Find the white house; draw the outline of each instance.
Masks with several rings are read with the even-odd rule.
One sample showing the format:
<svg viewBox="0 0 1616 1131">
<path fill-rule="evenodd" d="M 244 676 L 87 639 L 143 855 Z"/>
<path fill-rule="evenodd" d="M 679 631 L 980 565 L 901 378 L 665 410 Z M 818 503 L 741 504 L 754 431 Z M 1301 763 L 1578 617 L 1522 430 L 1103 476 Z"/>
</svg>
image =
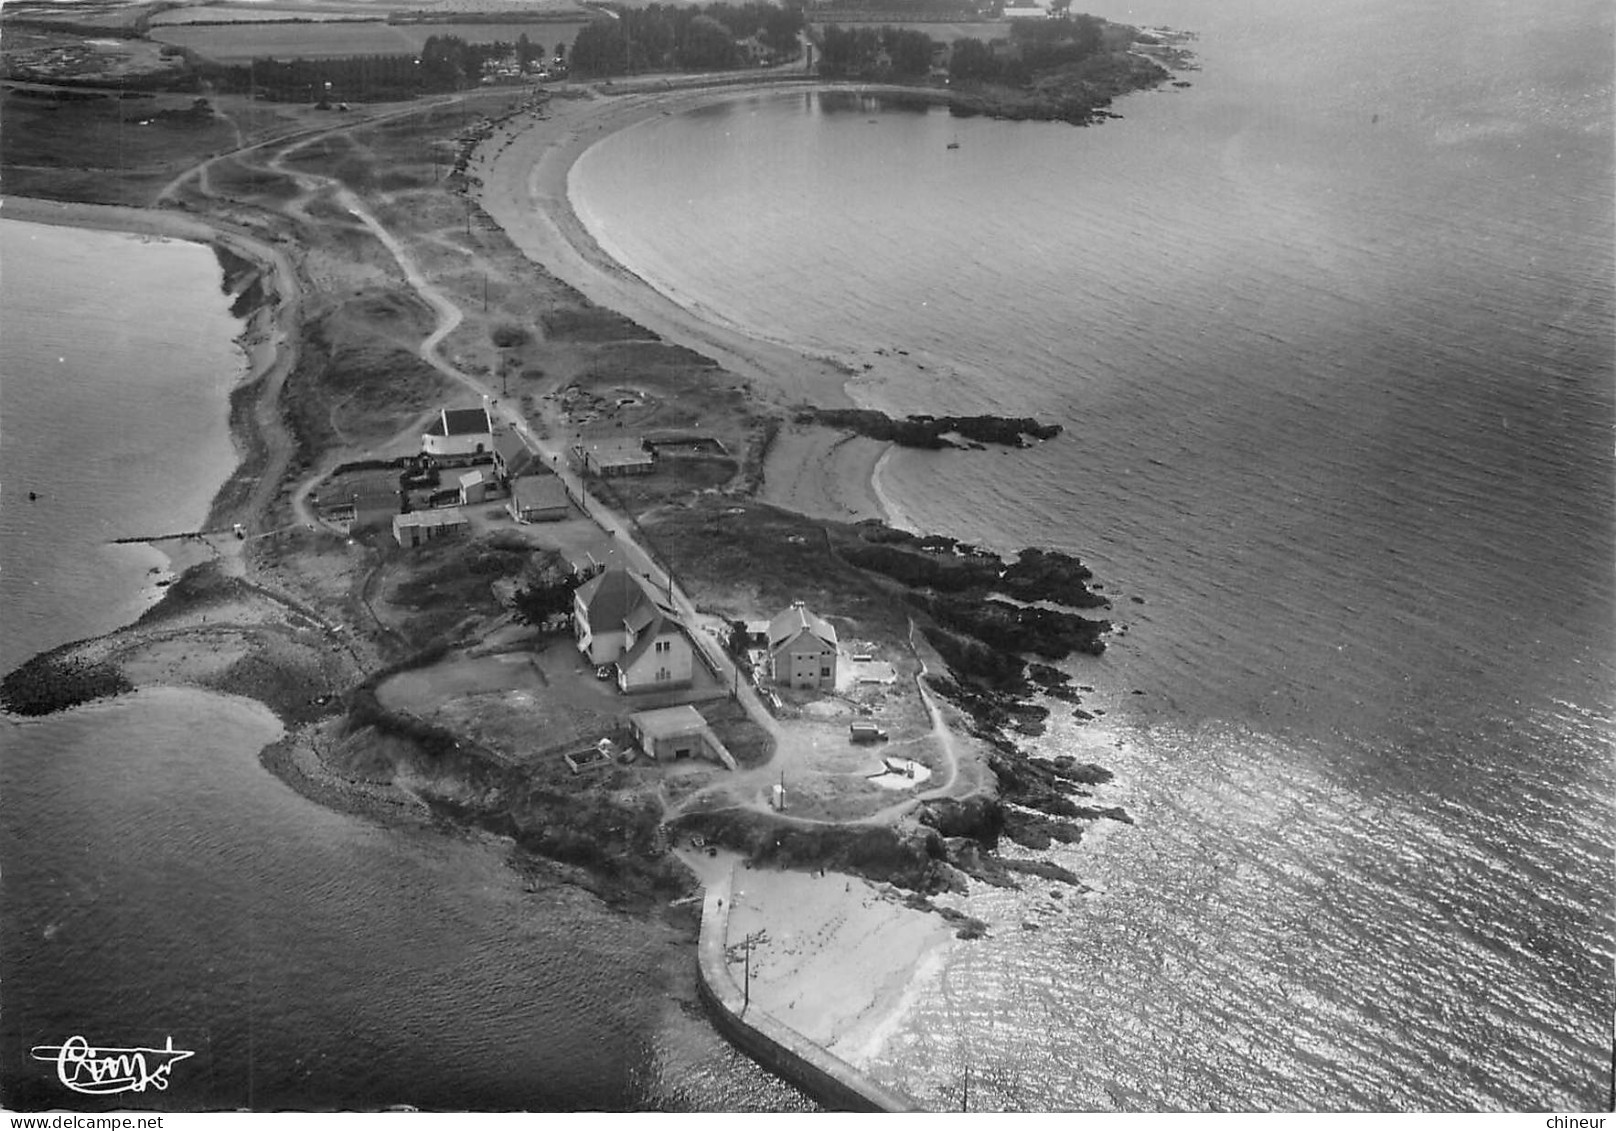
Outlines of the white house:
<svg viewBox="0 0 1616 1131">
<path fill-rule="evenodd" d="M 836 683 L 838 646 L 835 628 L 808 610 L 803 602 L 797 601 L 770 621 L 767 640 L 769 673 L 776 684 L 801 689 L 834 688 Z"/>
<path fill-rule="evenodd" d="M 485 407 L 457 409 L 443 409 L 422 436 L 422 452 L 436 463 L 473 463 L 486 455 L 490 460 L 494 448 L 493 425 Z"/>
<path fill-rule="evenodd" d="M 621 568 L 605 570 L 575 591 L 574 628 L 580 650 L 592 665 L 616 665 L 618 686 L 625 692 L 688 686 L 693 678 L 693 648 L 673 610 L 657 601 L 636 576 Z"/>
</svg>

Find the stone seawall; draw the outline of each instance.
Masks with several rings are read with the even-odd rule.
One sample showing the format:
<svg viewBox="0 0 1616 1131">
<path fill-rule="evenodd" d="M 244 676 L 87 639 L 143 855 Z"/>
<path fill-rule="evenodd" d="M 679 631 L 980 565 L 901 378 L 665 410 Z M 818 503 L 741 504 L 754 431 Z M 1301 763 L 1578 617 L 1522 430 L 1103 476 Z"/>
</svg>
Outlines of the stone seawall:
<svg viewBox="0 0 1616 1131">
<path fill-rule="evenodd" d="M 826 1107 L 837 1111 L 904 1112 L 915 1110 L 912 1104 L 761 1010 L 745 1009 L 745 994 L 730 972 L 726 955 L 732 881 L 728 876 L 706 888 L 699 943 L 700 990 L 716 1025 L 726 1038 L 761 1064 L 802 1089 Z"/>
</svg>

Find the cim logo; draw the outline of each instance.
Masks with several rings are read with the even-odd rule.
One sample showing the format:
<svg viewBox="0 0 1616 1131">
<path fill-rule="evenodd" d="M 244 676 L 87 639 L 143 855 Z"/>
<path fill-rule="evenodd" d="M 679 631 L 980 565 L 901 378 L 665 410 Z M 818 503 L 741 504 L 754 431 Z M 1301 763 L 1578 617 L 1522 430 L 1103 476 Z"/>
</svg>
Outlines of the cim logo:
<svg viewBox="0 0 1616 1131">
<path fill-rule="evenodd" d="M 167 1089 L 171 1070 L 175 1063 L 194 1056 L 194 1051 L 175 1049 L 170 1035 L 163 1048 L 92 1046 L 81 1036 L 72 1036 L 60 1046 L 34 1046 L 30 1052 L 34 1059 L 55 1064 L 59 1081 L 70 1090 L 86 1095 L 112 1095 L 127 1092 L 144 1092 L 150 1087 L 162 1092 Z"/>
</svg>

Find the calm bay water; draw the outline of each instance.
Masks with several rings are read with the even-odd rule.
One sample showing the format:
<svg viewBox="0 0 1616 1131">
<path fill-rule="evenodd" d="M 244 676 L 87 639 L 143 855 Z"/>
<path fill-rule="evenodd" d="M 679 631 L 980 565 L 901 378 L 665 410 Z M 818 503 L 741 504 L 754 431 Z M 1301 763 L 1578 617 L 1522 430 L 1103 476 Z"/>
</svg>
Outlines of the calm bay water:
<svg viewBox="0 0 1616 1131">
<path fill-rule="evenodd" d="M 146 545 L 111 545 L 112 539 L 198 529 L 214 493 L 235 462 L 226 426 L 229 394 L 244 366 L 233 339 L 240 330 L 220 289 L 218 265 L 211 250 L 198 244 L 5 220 L 0 223 L 0 384 L 0 606 L 5 610 L 5 632 L 0 637 L 0 670 L 8 670 L 47 647 L 107 631 L 137 616 L 156 597 L 151 571 L 168 560 Z"/>
<path fill-rule="evenodd" d="M 1053 543 L 1093 563 L 1127 628 L 1100 662 L 1071 667 L 1107 715 L 1099 727 L 1058 719 L 1039 749 L 1101 761 L 1119 774 L 1100 794 L 1137 818 L 1053 854 L 1095 890 L 1076 900 L 1046 889 L 975 893 L 960 905 L 996 923 L 995 938 L 959 948 L 873 1067 L 926 1102 L 955 1107 L 969 1061 L 972 1105 L 1030 1108 L 1542 1108 L 1603 1106 L 1610 1090 L 1613 661 L 1613 195 L 1611 10 L 1593 2 L 1398 5 L 1375 0 L 1217 5 L 1167 0 L 1108 15 L 1196 29 L 1202 64 L 1190 87 L 1120 101 L 1125 120 L 1089 130 L 965 119 L 846 94 L 757 98 L 656 121 L 598 144 L 574 170 L 572 197 L 602 244 L 663 292 L 711 317 L 850 363 L 860 401 L 896 412 L 998 412 L 1059 421 L 1067 433 L 1025 453 L 896 453 L 878 481 L 898 521 L 1001 548 Z"/>
<path fill-rule="evenodd" d="M 502 839 L 387 829 L 312 805 L 262 769 L 256 755 L 282 728 L 260 704 L 193 690 L 151 690 L 41 720 L 0 723 L 0 1103 L 10 1109 L 351 1109 L 406 1104 L 446 1110 L 803 1109 L 806 1099 L 724 1044 L 695 1005 L 690 947 L 668 926 L 615 912 L 576 888 L 525 882 Z M 5 671 L 40 650 L 125 624 L 151 602 L 160 553 L 105 544 L 114 536 L 195 528 L 232 463 L 226 400 L 242 368 L 216 262 L 203 246 L 8 222 L 0 223 L 4 322 L 3 507 L 0 516 Z M 71 1094 L 29 1050 L 78 1035 L 100 1045 L 173 1046 L 196 1054 L 174 1065 L 168 1090 L 98 1099 Z"/>
</svg>

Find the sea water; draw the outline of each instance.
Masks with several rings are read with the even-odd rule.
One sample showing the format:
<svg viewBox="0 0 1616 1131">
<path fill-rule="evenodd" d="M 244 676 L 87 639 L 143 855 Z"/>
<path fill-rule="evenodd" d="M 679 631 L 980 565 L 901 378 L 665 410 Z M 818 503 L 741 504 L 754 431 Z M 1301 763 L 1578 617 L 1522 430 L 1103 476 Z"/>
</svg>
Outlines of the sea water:
<svg viewBox="0 0 1616 1131">
<path fill-rule="evenodd" d="M 653 918 L 616 913 L 582 890 L 525 878 L 505 839 L 440 830 L 401 831 L 326 810 L 299 796 L 259 765 L 258 752 L 284 730 L 262 704 L 192 689 L 151 689 L 48 718 L 0 722 L 0 1103 L 14 1109 L 370 1109 L 399 1104 L 453 1110 L 801 1109 L 808 1101 L 726 1045 L 705 1023 L 690 980 L 675 968 L 695 964 L 687 938 Z M 40 650 L 115 628 L 151 605 L 166 558 L 149 548 L 112 546 L 109 539 L 195 529 L 232 464 L 227 399 L 243 368 L 213 252 L 199 245 L 4 221 L 0 226 L 4 317 L 3 506 L 0 523 L 5 670 Z M 63 1087 L 55 1064 L 30 1055 L 77 1037 L 97 1047 L 171 1047 L 193 1054 L 172 1064 L 166 1088 L 92 1098 Z"/>
<path fill-rule="evenodd" d="M 1096 128 L 969 119 L 856 94 L 762 96 L 652 121 L 596 145 L 574 169 L 571 195 L 602 245 L 661 291 L 711 317 L 848 362 L 856 399 L 887 411 L 1027 414 L 1063 425 L 1063 436 L 1027 451 L 895 454 L 877 482 L 897 522 L 1010 551 L 1034 543 L 1076 552 L 1095 567 L 1121 628 L 1103 659 L 1067 665 L 1104 718 L 1080 725 L 1060 704 L 1037 752 L 1102 762 L 1118 774 L 1098 795 L 1133 816 L 1048 855 L 1080 875 L 1088 891 L 1032 882 L 1019 894 L 979 889 L 959 905 L 995 924 L 992 938 L 959 947 L 871 1067 L 928 1104 L 1015 1108 L 1544 1108 L 1601 1106 L 1610 1090 L 1613 598 L 1612 12 L 1600 3 L 1399 5 L 1372 0 L 1216 5 L 1167 0 L 1100 14 L 1198 31 L 1191 85 L 1120 99 L 1121 119 Z"/>
</svg>

